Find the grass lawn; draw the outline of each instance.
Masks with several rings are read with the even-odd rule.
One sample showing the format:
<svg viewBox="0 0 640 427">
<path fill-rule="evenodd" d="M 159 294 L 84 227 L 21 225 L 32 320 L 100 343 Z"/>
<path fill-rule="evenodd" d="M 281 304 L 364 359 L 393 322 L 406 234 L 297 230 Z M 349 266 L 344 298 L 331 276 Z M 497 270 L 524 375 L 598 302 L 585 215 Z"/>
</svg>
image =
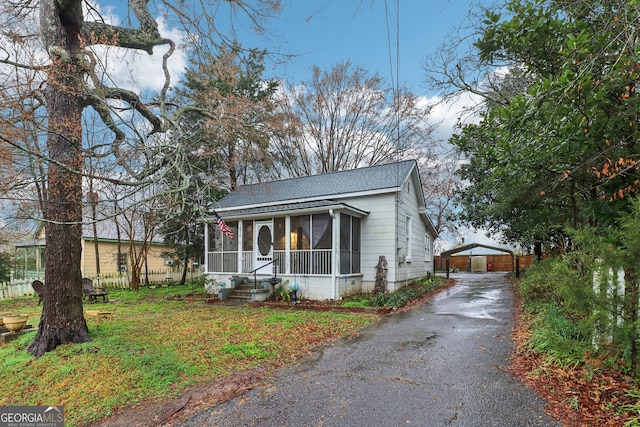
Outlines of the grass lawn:
<svg viewBox="0 0 640 427">
<path fill-rule="evenodd" d="M 142 400 L 168 398 L 176 395 L 187 386 L 220 378 L 235 372 L 260 367 L 275 368 L 301 357 L 320 342 L 349 335 L 378 319 L 375 315 L 363 313 L 354 314 L 265 308 L 252 308 L 244 306 L 229 307 L 204 302 L 165 299 L 167 292 L 164 288 L 152 289 L 145 288 L 138 291 L 113 291 L 109 296 L 111 303 L 85 304 L 85 310 L 102 310 L 115 312 L 111 319 L 98 321 L 91 318 L 87 319 L 92 342 L 78 345 L 64 345 L 36 360 L 25 350 L 36 333 L 31 332 L 5 345 L 0 345 L 0 405 L 64 405 L 66 426 L 80 426 L 109 415 L 117 408 L 126 407 Z M 29 315 L 28 323 L 37 326 L 41 310 L 36 297 L 0 302 L 0 312 Z M 186 294 L 191 287 L 171 287 L 171 293 Z"/>
</svg>

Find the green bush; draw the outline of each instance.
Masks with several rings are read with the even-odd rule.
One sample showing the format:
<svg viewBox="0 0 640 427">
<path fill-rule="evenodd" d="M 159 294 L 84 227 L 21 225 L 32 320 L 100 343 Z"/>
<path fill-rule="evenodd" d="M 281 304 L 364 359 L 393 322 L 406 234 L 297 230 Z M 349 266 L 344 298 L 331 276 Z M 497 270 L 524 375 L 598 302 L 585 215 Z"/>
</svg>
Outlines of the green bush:
<svg viewBox="0 0 640 427">
<path fill-rule="evenodd" d="M 586 354 L 591 347 L 591 329 L 587 322 L 581 321 L 576 322 L 565 317 L 557 306 L 551 304 L 542 307 L 535 319 L 529 346 L 532 351 L 545 354 L 547 359 L 561 366 L 575 366 L 584 362 Z"/>
<path fill-rule="evenodd" d="M 541 305 L 552 304 L 560 308 L 564 315 L 577 318 L 582 318 L 589 315 L 593 306 L 593 294 L 590 280 L 575 267 L 575 260 L 564 258 L 552 258 L 535 263 L 529 268 L 527 273 L 519 283 L 518 288 L 526 308 L 535 311 L 537 307 Z"/>
<path fill-rule="evenodd" d="M 415 282 L 408 286 L 391 293 L 378 293 L 371 296 L 370 301 L 370 305 L 374 307 L 383 307 L 398 308 L 403 306 L 413 299 L 419 298 L 433 290 L 444 286 L 440 280 L 434 280 L 431 278 L 426 278 L 422 280 Z"/>
</svg>

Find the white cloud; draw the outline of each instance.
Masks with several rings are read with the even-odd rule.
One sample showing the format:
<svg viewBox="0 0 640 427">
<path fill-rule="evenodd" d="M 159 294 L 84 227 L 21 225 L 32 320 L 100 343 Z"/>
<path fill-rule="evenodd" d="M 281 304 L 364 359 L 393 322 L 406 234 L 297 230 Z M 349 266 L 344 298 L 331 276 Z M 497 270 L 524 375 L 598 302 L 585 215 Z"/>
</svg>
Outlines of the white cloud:
<svg viewBox="0 0 640 427">
<path fill-rule="evenodd" d="M 450 100 L 444 100 L 439 96 L 434 96 L 423 99 L 425 103 L 432 106 L 428 120 L 428 124 L 434 127 L 434 140 L 440 142 L 447 142 L 453 134 L 459 122 L 466 123 L 472 123 L 477 121 L 477 117 L 471 113 L 471 110 L 479 104 L 482 100 L 480 96 L 470 93 L 464 93 L 454 99 Z"/>
<path fill-rule="evenodd" d="M 166 82 L 162 66 L 163 55 L 169 50 L 168 44 L 155 47 L 152 56 L 144 52 L 135 50 L 102 45 L 98 45 L 93 49 L 100 61 L 103 69 L 103 75 L 107 77 L 111 83 L 107 84 L 138 92 L 151 91 L 158 92 Z M 187 65 L 187 52 L 177 47 L 168 61 L 168 68 L 171 78 L 171 84 L 175 85 L 184 73 Z M 167 27 L 164 20 L 158 19 L 158 25 L 161 36 L 175 41 L 177 46 L 181 45 L 180 41 L 184 38 L 184 33 L 177 29 Z"/>
<path fill-rule="evenodd" d="M 454 99 L 445 101 L 440 96 L 425 97 L 423 102 L 427 105 L 431 105 L 432 109 L 427 122 L 434 127 L 434 141 L 443 144 L 443 156 L 451 156 L 453 147 L 447 143 L 455 131 L 458 123 L 472 123 L 477 122 L 478 116 L 473 114 L 474 109 L 482 100 L 481 96 L 467 92 L 462 94 Z M 461 243 L 461 236 L 465 244 L 478 243 L 489 246 L 505 248 L 513 250 L 515 246 L 500 244 L 501 235 L 487 236 L 487 230 L 459 227 L 458 231 L 459 235 L 441 235 L 437 243 L 438 249 L 441 251 L 450 249 Z M 456 158 L 451 161 L 460 162 L 465 160 Z M 487 253 L 492 253 L 490 249 L 482 250 Z M 496 70 L 497 74 L 505 72 L 502 70 Z"/>
</svg>

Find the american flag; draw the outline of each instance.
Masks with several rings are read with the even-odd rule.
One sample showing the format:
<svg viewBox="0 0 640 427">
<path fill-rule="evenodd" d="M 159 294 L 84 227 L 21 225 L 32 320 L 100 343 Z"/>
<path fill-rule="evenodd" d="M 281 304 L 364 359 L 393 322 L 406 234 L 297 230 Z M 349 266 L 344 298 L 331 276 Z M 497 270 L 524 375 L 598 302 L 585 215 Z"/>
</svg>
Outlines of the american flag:
<svg viewBox="0 0 640 427">
<path fill-rule="evenodd" d="M 223 219 L 214 211 L 214 215 L 216 219 L 218 225 L 222 233 L 226 234 L 232 241 L 234 239 L 234 235 L 233 231 L 229 228 Z"/>
</svg>

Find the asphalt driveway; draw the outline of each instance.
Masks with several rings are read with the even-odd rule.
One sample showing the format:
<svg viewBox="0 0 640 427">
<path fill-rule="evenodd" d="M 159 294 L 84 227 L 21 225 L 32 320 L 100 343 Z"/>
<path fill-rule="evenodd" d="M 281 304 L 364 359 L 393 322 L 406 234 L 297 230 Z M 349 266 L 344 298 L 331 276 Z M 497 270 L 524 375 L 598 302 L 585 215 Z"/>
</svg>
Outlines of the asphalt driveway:
<svg viewBox="0 0 640 427">
<path fill-rule="evenodd" d="M 512 378 L 505 370 L 512 347 L 511 332 L 513 325 L 513 294 L 502 273 L 459 273 L 451 276 L 457 280 L 457 284 L 425 304 L 404 312 L 392 315 L 364 330 L 359 337 L 328 346 L 310 358 L 287 368 L 244 395 L 196 415 L 180 425 L 184 427 L 223 426 L 407 426 L 560 426 L 544 412 L 544 403 L 536 394 Z"/>
</svg>

